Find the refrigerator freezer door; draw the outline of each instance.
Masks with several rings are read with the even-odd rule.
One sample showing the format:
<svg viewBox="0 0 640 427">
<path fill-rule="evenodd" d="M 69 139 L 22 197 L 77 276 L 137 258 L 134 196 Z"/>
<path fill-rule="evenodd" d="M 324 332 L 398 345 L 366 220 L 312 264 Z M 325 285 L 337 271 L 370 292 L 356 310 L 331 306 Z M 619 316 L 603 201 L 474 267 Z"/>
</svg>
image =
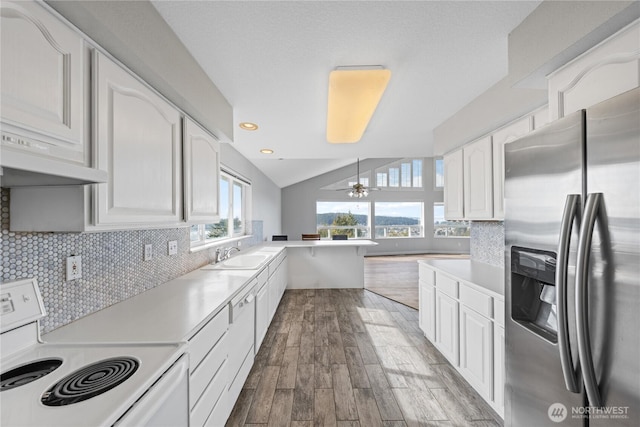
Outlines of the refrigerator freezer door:
<svg viewBox="0 0 640 427">
<path fill-rule="evenodd" d="M 590 272 L 586 286 L 589 303 L 588 313 L 591 350 L 598 390 L 603 402 L 604 414 L 590 418 L 589 427 L 608 426 L 636 426 L 640 424 L 640 173 L 640 89 L 635 89 L 587 110 L 587 188 L 589 193 L 602 193 L 602 201 L 608 224 L 608 233 L 610 241 L 606 242 L 606 234 L 599 228 L 604 225 L 596 220 L 589 260 Z M 607 255 L 607 243 L 611 246 L 611 253 Z"/>
<path fill-rule="evenodd" d="M 554 280 L 547 277 L 538 281 L 515 276 L 512 272 L 511 250 L 513 246 L 557 253 L 563 215 L 567 195 L 583 196 L 584 154 L 584 112 L 577 112 L 505 146 L 505 205 L 506 287 L 507 309 L 505 329 L 506 338 L 505 426 L 556 425 L 560 417 L 565 417 L 562 426 L 582 426 L 584 420 L 571 418 L 571 407 L 581 407 L 583 396 L 567 390 L 562 372 L 559 348 L 554 336 L 553 325 L 549 325 L 545 333 L 536 333 L 534 329 L 513 321 L 511 304 L 518 304 L 517 295 L 534 296 L 538 289 L 541 303 L 530 305 L 541 307 Z M 574 225 L 569 242 L 567 283 L 575 284 L 575 259 L 579 228 Z M 575 317 L 569 309 L 569 343 L 575 347 Z M 572 288 L 566 290 L 569 301 L 573 301 L 574 293 Z M 577 356 L 574 350 L 572 364 L 577 367 Z"/>
</svg>

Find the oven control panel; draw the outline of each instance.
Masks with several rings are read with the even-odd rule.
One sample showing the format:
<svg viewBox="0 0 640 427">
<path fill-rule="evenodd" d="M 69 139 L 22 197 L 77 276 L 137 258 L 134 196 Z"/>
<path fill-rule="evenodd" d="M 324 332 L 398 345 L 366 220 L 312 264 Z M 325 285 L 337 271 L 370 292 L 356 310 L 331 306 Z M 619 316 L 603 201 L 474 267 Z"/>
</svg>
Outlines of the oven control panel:
<svg viewBox="0 0 640 427">
<path fill-rule="evenodd" d="M 46 313 L 36 279 L 26 279 L 17 281 L 4 283 L 0 284 L 0 305 L 1 303 L 0 331 L 3 332 L 22 326 L 35 321 L 43 317 Z"/>
</svg>

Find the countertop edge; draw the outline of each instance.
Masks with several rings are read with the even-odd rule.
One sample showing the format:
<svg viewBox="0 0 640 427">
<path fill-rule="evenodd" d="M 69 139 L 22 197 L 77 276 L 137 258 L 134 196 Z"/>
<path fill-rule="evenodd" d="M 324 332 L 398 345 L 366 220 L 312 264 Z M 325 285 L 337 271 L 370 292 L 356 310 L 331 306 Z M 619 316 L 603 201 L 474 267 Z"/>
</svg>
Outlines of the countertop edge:
<svg viewBox="0 0 640 427">
<path fill-rule="evenodd" d="M 505 301 L 504 278 L 504 269 L 500 267 L 467 259 L 424 259 L 416 261 L 428 266 L 433 269 L 445 274 L 453 277 L 467 285 L 477 288 L 496 299 Z M 496 285 L 489 285 L 485 282 L 489 280 L 497 280 L 498 288 L 501 288 L 501 292 L 496 291 Z M 494 279 L 487 278 L 490 274 Z M 461 272 L 466 274 L 460 274 Z"/>
</svg>

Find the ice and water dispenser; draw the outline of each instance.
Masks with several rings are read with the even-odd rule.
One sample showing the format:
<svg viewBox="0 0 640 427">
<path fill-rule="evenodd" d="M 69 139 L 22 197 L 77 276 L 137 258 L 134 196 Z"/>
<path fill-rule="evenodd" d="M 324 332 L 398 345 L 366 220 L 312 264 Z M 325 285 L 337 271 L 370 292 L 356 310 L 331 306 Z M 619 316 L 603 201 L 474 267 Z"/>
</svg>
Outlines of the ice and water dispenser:
<svg viewBox="0 0 640 427">
<path fill-rule="evenodd" d="M 531 331 L 553 343 L 557 343 L 556 290 L 555 283 L 556 261 L 556 254 L 552 252 L 528 248 L 513 246 L 511 250 L 511 311 L 512 319 Z"/>
</svg>

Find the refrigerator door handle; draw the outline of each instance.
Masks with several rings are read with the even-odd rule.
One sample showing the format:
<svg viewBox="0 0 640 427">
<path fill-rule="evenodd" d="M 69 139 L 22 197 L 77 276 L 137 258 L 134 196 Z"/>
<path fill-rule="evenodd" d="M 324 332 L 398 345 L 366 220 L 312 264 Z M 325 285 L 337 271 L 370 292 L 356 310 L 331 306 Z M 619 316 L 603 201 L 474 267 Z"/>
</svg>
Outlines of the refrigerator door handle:
<svg viewBox="0 0 640 427">
<path fill-rule="evenodd" d="M 578 352 L 587 396 L 591 406 L 602 408 L 603 404 L 596 377 L 590 342 L 588 308 L 589 302 L 588 297 L 589 263 L 593 234 L 596 220 L 600 222 L 600 228 L 605 250 L 608 242 L 608 226 L 604 206 L 603 193 L 592 193 L 587 196 L 583 220 L 580 230 L 577 254 L 576 281 L 576 291 L 575 300 Z"/>
<path fill-rule="evenodd" d="M 575 393 L 580 393 L 576 370 L 574 369 L 569 335 L 567 289 L 567 275 L 570 244 L 574 221 L 580 226 L 580 195 L 576 194 L 568 194 L 566 200 L 562 221 L 557 252 L 556 274 L 555 278 L 556 286 L 556 304 L 558 320 L 558 346 L 562 370 L 566 387 L 568 391 Z"/>
</svg>

